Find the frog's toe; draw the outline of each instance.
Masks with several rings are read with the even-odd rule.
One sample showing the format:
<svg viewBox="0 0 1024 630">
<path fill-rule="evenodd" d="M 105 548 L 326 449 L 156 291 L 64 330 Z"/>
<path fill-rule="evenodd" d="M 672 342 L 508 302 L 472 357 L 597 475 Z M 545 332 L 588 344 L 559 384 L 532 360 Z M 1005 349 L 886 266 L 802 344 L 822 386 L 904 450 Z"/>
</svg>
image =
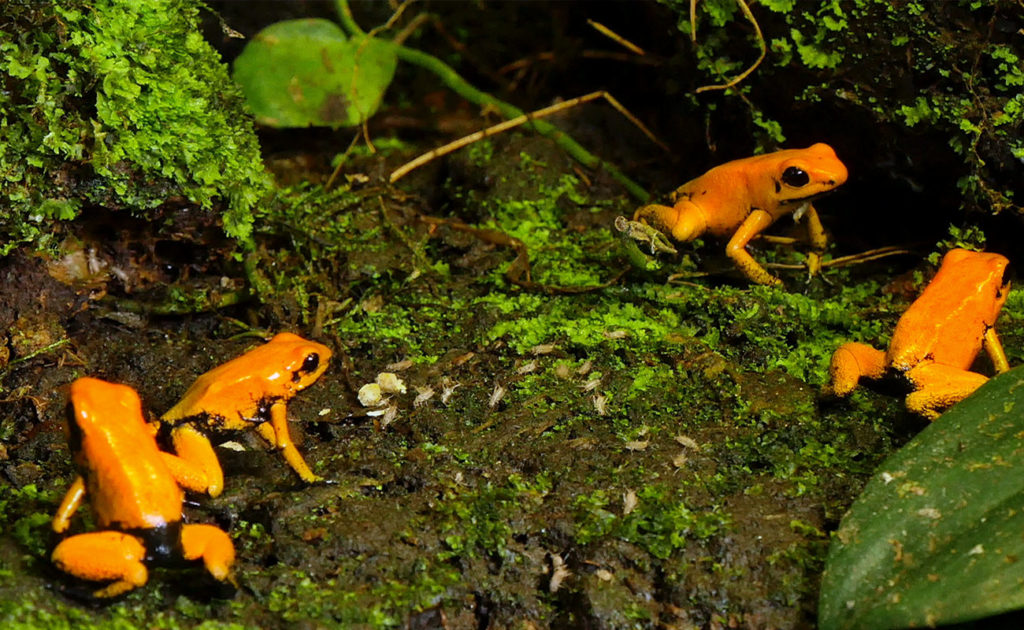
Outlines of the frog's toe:
<svg viewBox="0 0 1024 630">
<path fill-rule="evenodd" d="M 327 478 L 320 476 L 314 476 L 310 479 L 303 479 L 303 483 L 307 486 L 334 486 L 341 484 L 337 479 Z"/>
<path fill-rule="evenodd" d="M 822 267 L 821 256 L 815 253 L 809 255 L 807 263 L 808 271 L 809 276 L 813 276 L 820 275 L 822 271 Z"/>
<path fill-rule="evenodd" d="M 809 252 L 806 257 L 805 264 L 807 268 L 808 276 L 808 280 L 821 273 L 822 266 L 821 261 L 821 256 L 816 252 Z"/>
<path fill-rule="evenodd" d="M 300 476 L 302 481 L 307 485 L 323 485 L 331 483 L 330 481 L 319 475 L 317 475 L 309 471 L 308 474 L 302 475 Z"/>
</svg>

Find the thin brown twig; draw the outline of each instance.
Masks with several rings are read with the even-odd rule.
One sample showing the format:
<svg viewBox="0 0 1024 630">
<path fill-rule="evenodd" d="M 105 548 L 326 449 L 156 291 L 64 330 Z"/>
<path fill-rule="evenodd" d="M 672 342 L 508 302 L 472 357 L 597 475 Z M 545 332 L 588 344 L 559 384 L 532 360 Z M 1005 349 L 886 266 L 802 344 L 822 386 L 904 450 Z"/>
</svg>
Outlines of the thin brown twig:
<svg viewBox="0 0 1024 630">
<path fill-rule="evenodd" d="M 363 132 L 361 127 L 355 134 L 346 150 L 339 159 L 338 163 L 325 185 L 325 192 L 330 190 L 333 184 L 339 175 L 345 163 L 348 156 L 354 148 L 358 140 Z"/>
<path fill-rule="evenodd" d="M 398 44 L 403 44 L 423 23 L 434 19 L 433 15 L 426 13 L 420 13 L 415 17 L 392 38 L 392 41 Z"/>
<path fill-rule="evenodd" d="M 598 91 L 525 114 L 463 137 L 443 146 L 423 154 L 393 171 L 388 180 L 393 183 L 413 170 L 435 159 L 483 139 L 527 123 L 602 97 L 645 134 L 653 142 L 669 153 L 669 148 L 663 143 L 620 103 L 606 91 Z"/>
<path fill-rule="evenodd" d="M 646 54 L 644 50 L 635 44 L 616 33 L 605 25 L 588 18 L 587 23 L 593 28 L 603 35 L 637 55 L 642 56 Z"/>
<path fill-rule="evenodd" d="M 400 17 L 405 10 L 414 0 L 404 0 L 384 24 L 374 27 L 364 35 L 354 55 L 356 62 L 353 66 L 349 92 L 350 100 L 358 109 L 360 102 L 358 97 L 359 73 L 359 67 L 358 61 L 364 49 L 377 34 L 390 28 Z M 363 137 L 371 153 L 376 153 L 376 149 L 371 141 L 367 121 L 368 117 L 363 111 L 359 110 L 360 122 Z"/>
<path fill-rule="evenodd" d="M 849 255 L 833 259 L 822 264 L 822 266 L 843 266 L 868 262 L 890 256 L 908 254 L 913 253 L 908 249 L 902 248 L 895 246 L 889 246 L 863 252 L 857 254 Z"/>
<path fill-rule="evenodd" d="M 467 82 L 450 66 L 438 58 L 420 50 L 402 45 L 396 45 L 398 59 L 415 65 L 435 75 L 439 81 L 463 98 L 481 107 L 493 104 L 507 119 L 524 115 L 522 111 L 514 106 L 478 89 Z M 588 168 L 601 168 L 613 179 L 625 188 L 630 195 L 643 202 L 649 198 L 647 191 L 620 171 L 616 166 L 595 156 L 580 145 L 570 136 L 556 126 L 543 120 L 533 120 L 528 123 L 533 130 L 542 135 L 551 139 L 571 157 Z M 348 0 L 335 0 L 339 20 L 346 32 L 354 36 L 365 34 L 353 18 Z"/>
<path fill-rule="evenodd" d="M 895 246 L 887 246 L 885 247 L 869 250 L 855 254 L 840 257 L 822 262 L 820 267 L 839 267 L 860 264 L 891 256 L 908 254 L 913 253 L 909 250 Z M 764 263 L 766 268 L 790 270 L 797 270 L 806 268 L 806 265 L 797 264 L 775 263 Z"/>
<path fill-rule="evenodd" d="M 696 93 L 714 90 L 724 90 L 734 86 L 751 74 L 760 64 L 766 56 L 767 49 L 765 40 L 758 24 L 745 0 L 736 0 L 745 16 L 752 25 L 758 40 L 760 51 L 758 59 L 748 68 L 743 72 L 724 84 L 705 86 L 700 87 L 695 90 Z M 696 41 L 695 18 L 695 4 L 696 0 L 691 0 L 691 34 L 695 43 Z"/>
<path fill-rule="evenodd" d="M 863 263 L 891 256 L 911 253 L 910 250 L 894 246 L 887 246 L 830 260 L 822 263 L 821 267 L 840 267 Z M 695 286 L 700 286 L 689 282 L 689 280 L 725 273 L 732 270 L 731 268 L 714 271 L 705 271 L 683 272 L 669 275 L 665 282 L 672 284 L 681 284 Z M 776 263 L 765 263 L 763 267 L 781 270 L 800 270 L 805 269 L 807 265 Z"/>
<path fill-rule="evenodd" d="M 696 10 L 697 0 L 690 0 L 689 9 L 689 13 L 691 32 L 691 42 L 695 45 L 697 40 L 696 37 L 697 30 L 696 27 Z"/>
<path fill-rule="evenodd" d="M 384 24 L 375 27 L 369 30 L 366 34 L 367 37 L 374 37 L 379 33 L 392 27 L 394 24 L 401 16 L 409 5 L 416 0 L 404 0 L 392 14 Z"/>
<path fill-rule="evenodd" d="M 703 271 L 698 272 L 681 272 L 669 275 L 666 281 L 669 283 L 678 284 L 686 284 L 690 285 L 693 284 L 688 282 L 685 280 L 696 278 L 706 277 L 714 274 L 713 272 Z"/>
</svg>

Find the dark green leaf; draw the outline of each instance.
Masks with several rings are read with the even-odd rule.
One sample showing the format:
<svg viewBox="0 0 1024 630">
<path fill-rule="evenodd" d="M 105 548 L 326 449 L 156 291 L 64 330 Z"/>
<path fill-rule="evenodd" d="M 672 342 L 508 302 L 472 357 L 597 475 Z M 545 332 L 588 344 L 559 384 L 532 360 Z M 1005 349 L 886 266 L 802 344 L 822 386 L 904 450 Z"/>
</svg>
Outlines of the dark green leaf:
<svg viewBox="0 0 1024 630">
<path fill-rule="evenodd" d="M 844 518 L 831 547 L 823 579 L 819 615 L 821 629 L 876 629 L 956 623 L 1024 607 L 1024 366 L 997 377 L 934 422 L 898 452 L 885 461 Z"/>
<path fill-rule="evenodd" d="M 347 38 L 335 23 L 321 19 L 303 19 L 279 22 L 263 29 L 247 45 L 234 64 L 234 79 L 241 87 L 259 123 L 277 127 L 330 126 L 355 126 L 373 116 L 393 76 L 397 62 L 395 44 L 370 37 Z"/>
</svg>

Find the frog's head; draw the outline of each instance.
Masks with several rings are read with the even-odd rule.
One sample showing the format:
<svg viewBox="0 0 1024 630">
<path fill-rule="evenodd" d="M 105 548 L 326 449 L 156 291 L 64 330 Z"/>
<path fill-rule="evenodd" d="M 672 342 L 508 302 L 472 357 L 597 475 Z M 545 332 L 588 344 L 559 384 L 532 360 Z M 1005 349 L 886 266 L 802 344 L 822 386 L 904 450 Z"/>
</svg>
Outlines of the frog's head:
<svg viewBox="0 0 1024 630">
<path fill-rule="evenodd" d="M 285 368 L 291 375 L 290 380 L 295 391 L 301 390 L 313 383 L 322 375 L 327 368 L 332 355 L 331 350 L 325 345 L 304 339 L 292 333 L 279 333 L 272 338 L 268 345 L 273 346 L 285 361 Z"/>
<path fill-rule="evenodd" d="M 942 269 L 952 269 L 962 286 L 972 287 L 991 301 L 992 311 L 991 320 L 985 323 L 992 325 L 1006 300 L 1010 290 L 1009 273 L 1009 260 L 1000 254 L 989 252 L 979 252 L 958 248 L 945 253 L 941 265 Z"/>
<path fill-rule="evenodd" d="M 844 183 L 848 176 L 847 168 L 838 158 L 832 147 L 823 143 L 817 143 L 805 149 L 795 149 L 778 152 L 779 160 L 774 169 L 773 178 L 777 200 L 781 204 L 800 204 L 833 190 Z"/>
<path fill-rule="evenodd" d="M 89 377 L 82 377 L 73 382 L 70 389 L 70 402 L 68 406 L 67 434 L 72 452 L 77 453 L 81 450 L 82 442 L 93 436 L 106 432 L 115 426 L 120 428 L 133 426 L 140 431 L 149 431 L 144 419 L 140 399 L 136 391 L 130 386 L 112 383 Z"/>
</svg>

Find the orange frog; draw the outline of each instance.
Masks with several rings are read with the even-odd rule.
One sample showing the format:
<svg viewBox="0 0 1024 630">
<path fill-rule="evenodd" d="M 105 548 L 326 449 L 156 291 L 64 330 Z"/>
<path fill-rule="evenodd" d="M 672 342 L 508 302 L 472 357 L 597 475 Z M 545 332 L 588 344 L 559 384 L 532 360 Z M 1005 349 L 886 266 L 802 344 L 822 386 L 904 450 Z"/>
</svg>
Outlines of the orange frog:
<svg viewBox="0 0 1024 630">
<path fill-rule="evenodd" d="M 287 402 L 299 392 L 317 380 L 326 369 L 332 354 L 331 350 L 322 344 L 306 340 L 292 333 L 279 333 L 268 342 L 199 376 L 180 401 L 161 417 L 161 421 L 170 427 L 171 440 L 178 455 L 199 467 L 209 479 L 208 494 L 215 497 L 223 489 L 223 473 L 207 434 L 236 431 L 255 428 L 261 437 L 273 447 L 281 451 L 291 468 L 305 481 L 311 483 L 322 479 L 311 471 L 291 440 L 287 425 Z"/>
<path fill-rule="evenodd" d="M 812 274 L 820 269 L 819 255 L 827 245 L 825 233 L 811 200 L 840 186 L 847 180 L 847 169 L 828 144 L 818 143 L 803 149 L 789 149 L 727 162 L 682 185 L 671 196 L 674 206 L 646 205 L 636 210 L 630 236 L 642 240 L 654 240 L 656 236 L 649 234 L 635 222 L 667 232 L 677 241 L 688 242 L 707 232 L 719 237 L 730 237 L 725 252 L 748 279 L 759 284 L 780 285 L 781 281 L 768 273 L 746 250 L 748 243 L 784 215 L 792 214 L 796 221 L 806 217 L 807 237 L 814 251 L 809 256 L 808 265 Z M 627 231 L 627 225 L 617 225 L 620 230 Z M 662 246 L 667 251 L 672 251 L 671 246 Z"/>
<path fill-rule="evenodd" d="M 840 396 L 848 395 L 857 385 L 861 377 L 877 379 L 893 372 L 906 378 L 913 390 L 906 398 L 907 408 L 930 419 L 938 418 L 942 410 L 965 398 L 989 378 L 970 369 L 981 348 L 985 348 L 996 370 L 1002 373 L 1010 368 L 994 328 L 996 320 L 1009 292 L 1009 284 L 1002 279 L 1009 260 L 998 254 L 955 249 L 945 255 L 937 274 L 899 320 L 886 353 L 861 343 L 845 343 L 831 357 L 830 382 L 825 391 Z"/>
<path fill-rule="evenodd" d="M 208 572 L 219 581 L 233 581 L 229 572 L 234 559 L 234 546 L 226 533 L 211 524 L 182 524 L 183 487 L 200 492 L 206 491 L 205 476 L 182 459 L 159 450 L 155 439 L 156 425 L 146 424 L 137 392 L 130 387 L 91 378 L 80 378 L 71 385 L 68 428 L 69 442 L 79 472 L 58 509 L 52 523 L 53 531 L 64 534 L 84 497 L 90 502 L 101 531 L 79 534 L 66 538 L 55 547 L 51 558 L 60 570 L 86 580 L 112 582 L 92 594 L 99 598 L 114 597 L 147 583 L 147 564 L 166 565 L 183 560 L 202 560 Z"/>
</svg>

